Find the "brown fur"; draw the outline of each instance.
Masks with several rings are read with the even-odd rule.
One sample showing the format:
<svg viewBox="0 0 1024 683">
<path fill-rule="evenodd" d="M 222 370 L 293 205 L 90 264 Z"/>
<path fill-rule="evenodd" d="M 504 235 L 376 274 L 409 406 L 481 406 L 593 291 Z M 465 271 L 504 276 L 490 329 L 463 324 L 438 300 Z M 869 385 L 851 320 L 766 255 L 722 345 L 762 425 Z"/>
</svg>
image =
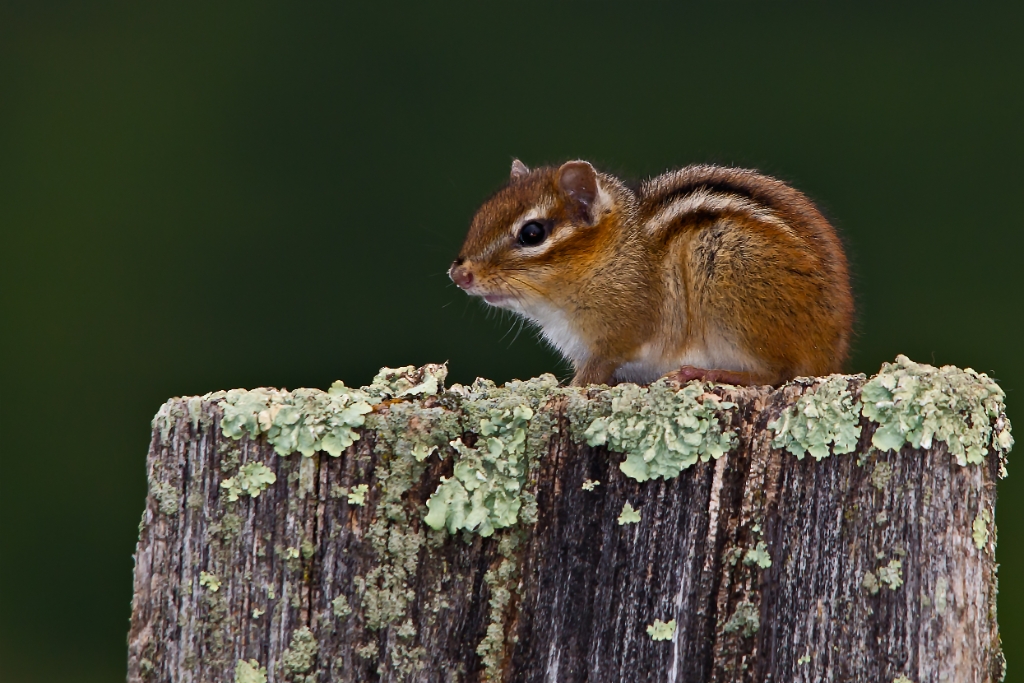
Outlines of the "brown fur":
<svg viewBox="0 0 1024 683">
<path fill-rule="evenodd" d="M 496 303 L 531 317 L 575 365 L 575 385 L 626 379 L 651 380 L 672 370 L 671 359 L 702 359 L 719 367 L 686 368 L 676 375 L 682 380 L 697 377 L 744 383 L 779 383 L 800 375 L 819 375 L 840 371 L 847 357 L 854 308 L 844 253 L 833 228 L 804 194 L 776 180 L 749 170 L 694 165 L 647 181 L 635 193 L 614 177 L 597 173 L 586 162 L 569 162 L 561 167 L 530 170 L 519 164 L 508 184 L 479 208 L 451 273 L 472 280 L 466 291 L 483 296 L 507 296 Z M 541 245 L 527 248 L 517 242 L 517 231 L 527 212 L 539 213 L 549 235 Z M 680 211 L 674 219 L 657 224 L 660 211 Z M 594 200 L 592 187 L 602 191 Z"/>
</svg>

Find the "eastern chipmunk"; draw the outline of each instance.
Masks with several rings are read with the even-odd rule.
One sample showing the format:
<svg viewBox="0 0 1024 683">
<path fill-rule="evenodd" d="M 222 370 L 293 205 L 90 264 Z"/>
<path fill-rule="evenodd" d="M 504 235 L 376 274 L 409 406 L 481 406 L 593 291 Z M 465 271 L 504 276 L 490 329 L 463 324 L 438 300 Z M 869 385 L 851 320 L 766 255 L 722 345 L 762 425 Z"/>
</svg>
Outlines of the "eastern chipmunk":
<svg viewBox="0 0 1024 683">
<path fill-rule="evenodd" d="M 635 191 L 613 176 L 597 172 L 589 162 L 577 161 L 531 170 L 515 159 L 509 182 L 478 210 L 449 276 L 460 288 L 490 304 L 516 312 L 538 325 L 546 339 L 574 364 L 573 385 L 624 382 L 649 383 L 670 373 L 679 380 L 701 379 L 736 384 L 778 384 L 800 375 L 821 375 L 840 371 L 847 356 L 853 317 L 853 304 L 845 255 L 835 230 L 805 195 L 781 182 L 749 170 L 697 165 L 673 171 L 644 182 Z"/>
</svg>

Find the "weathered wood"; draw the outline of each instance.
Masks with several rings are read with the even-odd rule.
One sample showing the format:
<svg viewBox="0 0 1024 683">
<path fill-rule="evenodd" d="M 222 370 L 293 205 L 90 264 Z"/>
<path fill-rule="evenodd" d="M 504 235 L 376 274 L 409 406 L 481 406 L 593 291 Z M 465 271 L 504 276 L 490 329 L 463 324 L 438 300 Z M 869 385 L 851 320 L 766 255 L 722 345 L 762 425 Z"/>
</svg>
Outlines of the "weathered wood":
<svg viewBox="0 0 1024 683">
<path fill-rule="evenodd" d="M 264 436 L 236 441 L 221 434 L 222 396 L 171 400 L 156 421 L 148 461 L 150 493 L 140 529 L 129 647 L 129 681 L 264 681 L 307 681 L 473 681 L 495 676 L 508 681 L 1000 681 L 1004 665 L 997 630 L 994 508 L 1001 457 L 992 453 L 979 465 L 958 465 L 944 442 L 886 453 L 870 448 L 874 425 L 863 416 L 856 452 L 813 460 L 773 447 L 769 423 L 816 383 L 803 381 L 777 389 L 716 386 L 709 391 L 738 405 L 722 416 L 737 432 L 737 442 L 723 457 L 686 468 L 678 477 L 638 482 L 619 470 L 622 455 L 579 443 L 579 426 L 569 423 L 587 396 L 558 389 L 541 396 L 530 427 L 529 495 L 517 524 L 489 536 L 431 530 L 424 522 L 425 504 L 443 476 L 452 477 L 453 451 L 446 446 L 420 464 L 405 452 L 427 409 L 435 420 L 448 419 L 468 445 L 478 437 L 466 415 L 466 392 L 380 402 L 360 439 L 338 456 L 277 455 Z M 256 496 L 230 501 L 223 482 L 248 462 L 269 466 L 278 480 Z M 672 640 L 653 640 L 646 630 L 656 619 L 677 622 Z M 627 501 L 642 514 L 640 523 L 620 525 L 617 521 Z M 363 506 L 348 495 L 359 484 L 369 485 Z M 855 399 L 865 378 L 848 378 Z"/>
</svg>

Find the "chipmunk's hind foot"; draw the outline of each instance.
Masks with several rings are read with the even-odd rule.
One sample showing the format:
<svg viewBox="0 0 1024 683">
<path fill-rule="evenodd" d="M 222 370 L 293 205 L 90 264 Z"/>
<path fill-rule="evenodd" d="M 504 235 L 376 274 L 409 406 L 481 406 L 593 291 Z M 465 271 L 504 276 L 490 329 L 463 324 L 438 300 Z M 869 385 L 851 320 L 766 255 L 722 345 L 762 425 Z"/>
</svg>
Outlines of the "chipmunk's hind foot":
<svg viewBox="0 0 1024 683">
<path fill-rule="evenodd" d="M 695 380 L 728 384 L 739 386 L 751 386 L 767 384 L 762 377 L 749 372 L 715 369 L 705 369 L 692 366 L 682 366 L 677 370 L 669 373 L 664 377 L 682 384 Z"/>
</svg>

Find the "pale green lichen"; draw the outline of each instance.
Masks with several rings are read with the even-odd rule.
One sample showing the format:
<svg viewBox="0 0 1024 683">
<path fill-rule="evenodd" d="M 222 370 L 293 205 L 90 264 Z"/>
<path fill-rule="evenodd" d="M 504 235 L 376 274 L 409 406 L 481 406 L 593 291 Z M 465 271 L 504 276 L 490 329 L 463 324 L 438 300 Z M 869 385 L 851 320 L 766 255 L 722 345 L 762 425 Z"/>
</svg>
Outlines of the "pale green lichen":
<svg viewBox="0 0 1024 683">
<path fill-rule="evenodd" d="M 894 591 L 900 588 L 903 584 L 901 569 L 902 565 L 901 561 L 893 558 L 887 565 L 877 568 L 876 572 L 869 571 L 865 572 L 861 586 L 872 595 L 876 595 L 883 585 Z M 885 554 L 879 553 L 878 559 L 882 559 Z"/>
<path fill-rule="evenodd" d="M 893 559 L 885 566 L 878 568 L 878 582 L 885 585 L 891 590 L 895 591 L 903 585 L 900 560 Z"/>
<path fill-rule="evenodd" d="M 180 401 L 176 399 L 170 399 L 160 406 L 151 423 L 154 432 L 160 433 L 160 443 L 167 443 L 170 432 L 174 427 L 178 419 L 184 416 L 184 412 L 181 407 Z"/>
<path fill-rule="evenodd" d="M 336 597 L 332 602 L 332 610 L 334 615 L 340 619 L 343 619 L 349 616 L 353 612 L 349 604 L 346 596 L 342 594 Z"/>
<path fill-rule="evenodd" d="M 1006 454 L 1013 445 L 1009 420 L 1005 417 L 1004 394 L 1000 387 L 986 375 L 970 369 L 962 370 L 953 366 L 936 367 L 916 363 L 901 354 L 894 363 L 886 363 L 879 374 L 864 384 L 861 394 L 864 416 L 879 424 L 872 438 L 872 444 L 880 450 L 898 450 L 907 442 L 914 448 L 930 448 L 935 440 L 945 442 L 949 451 L 961 466 L 981 463 L 987 451 Z"/>
<path fill-rule="evenodd" d="M 419 442 L 412 445 L 411 453 L 416 460 L 420 462 L 424 461 L 432 454 L 438 450 L 438 445 L 429 445 L 425 443 Z"/>
<path fill-rule="evenodd" d="M 430 455 L 437 452 L 441 448 L 447 450 L 449 441 L 463 432 L 458 413 L 441 406 L 424 407 L 420 401 L 390 403 L 384 416 L 376 414 L 368 416 L 367 426 L 375 430 L 386 439 L 391 454 L 395 457 L 412 460 L 417 463 L 425 462 Z"/>
<path fill-rule="evenodd" d="M 178 489 L 169 483 L 163 482 L 154 482 L 150 487 L 152 495 L 157 502 L 157 506 L 160 513 L 170 516 L 178 513 L 180 506 L 180 493 Z"/>
<path fill-rule="evenodd" d="M 444 405 L 425 407 L 418 401 L 390 402 L 367 417 L 366 428 L 376 432 L 375 446 L 376 458 L 374 492 L 378 494 L 374 517 L 366 536 L 378 562 L 365 575 L 354 577 L 353 582 L 362 611 L 362 621 L 371 632 L 388 629 L 380 647 L 377 640 L 366 642 L 357 649 L 357 654 L 364 659 L 379 658 L 378 672 L 394 672 L 400 677 L 411 677 L 426 666 L 426 649 L 422 646 L 412 646 L 418 633 L 415 624 L 407 615 L 409 603 L 416 597 L 410 583 L 417 572 L 421 551 L 426 541 L 426 534 L 412 525 L 412 515 L 419 514 L 402 496 L 424 475 L 426 456 L 439 444 L 444 444 L 463 431 L 457 413 Z M 335 487 L 330 495 L 337 497 L 350 494 L 348 489 Z M 445 395 L 440 402 L 450 406 L 451 400 Z M 378 395 L 386 395 L 391 390 L 384 387 Z M 399 384 L 394 393 L 405 391 Z M 444 377 L 437 372 L 438 382 Z"/>
<path fill-rule="evenodd" d="M 736 609 L 733 614 L 724 625 L 723 629 L 725 633 L 731 633 L 739 631 L 743 637 L 751 637 L 757 633 L 760 625 L 759 620 L 759 611 L 757 606 L 751 602 L 747 601 L 742 601 L 737 604 Z"/>
<path fill-rule="evenodd" d="M 733 547 L 726 550 L 723 555 L 723 561 L 734 567 L 743 555 L 744 553 L 743 549 L 738 547 Z"/>
<path fill-rule="evenodd" d="M 394 369 L 390 368 L 381 368 L 368 387 L 363 387 L 364 392 L 377 402 L 385 400 L 403 398 L 416 396 L 421 397 L 436 395 L 443 386 L 443 382 L 447 375 L 447 367 L 443 364 L 428 364 L 419 369 L 414 366 L 406 366 Z"/>
<path fill-rule="evenodd" d="M 889 462 L 883 460 L 879 460 L 875 462 L 870 479 L 872 484 L 877 490 L 881 491 L 885 489 L 894 474 L 892 467 Z"/>
<path fill-rule="evenodd" d="M 223 474 L 229 475 L 240 464 L 241 450 L 238 444 L 232 440 L 227 441 L 222 441 L 218 444 L 217 451 L 220 457 L 219 468 Z"/>
<path fill-rule="evenodd" d="M 808 652 L 797 659 L 797 664 L 801 666 L 808 664 L 811 660 L 811 656 Z"/>
<path fill-rule="evenodd" d="M 293 631 L 289 647 L 281 654 L 280 663 L 290 680 L 312 683 L 317 679 L 316 675 L 304 676 L 313 666 L 318 650 L 318 642 L 308 627 L 304 626 Z"/>
<path fill-rule="evenodd" d="M 437 394 L 448 371 L 444 365 L 427 365 L 417 370 L 411 366 L 397 369 L 383 368 L 368 388 L 352 389 L 337 380 L 327 392 L 316 389 L 298 389 L 293 392 L 264 388 L 249 390 L 236 389 L 226 392 L 219 402 L 225 416 L 221 419 L 221 427 L 225 436 L 238 439 L 247 433 L 252 439 L 264 433 L 279 456 L 299 452 L 308 457 L 319 451 L 325 451 L 332 456 L 338 456 L 360 436 L 354 431 L 365 424 L 365 415 L 372 411 L 372 405 L 388 399 Z"/>
<path fill-rule="evenodd" d="M 396 632 L 401 640 L 389 643 L 387 647 L 388 657 L 390 661 L 392 670 L 396 671 L 400 676 L 399 680 L 412 680 L 413 675 L 424 670 L 427 666 L 425 646 L 410 646 L 409 641 L 416 636 L 416 632 L 410 620 L 406 620 L 401 628 Z M 383 669 L 378 666 L 377 673 L 382 675 Z"/>
<path fill-rule="evenodd" d="M 763 569 L 771 567 L 772 561 L 765 542 L 763 541 L 758 541 L 756 547 L 748 549 L 743 559 L 743 563 L 748 566 L 756 565 Z"/>
<path fill-rule="evenodd" d="M 234 679 L 234 683 L 267 683 L 267 671 L 265 667 L 260 666 L 259 662 L 253 658 L 247 661 L 243 660 L 239 660 L 236 665 Z"/>
<path fill-rule="evenodd" d="M 247 463 L 241 467 L 237 475 L 227 478 L 219 485 L 227 491 L 227 501 L 232 502 L 238 501 L 241 495 L 248 495 L 253 498 L 258 497 L 262 491 L 272 484 L 276 482 L 276 474 L 261 462 Z"/>
<path fill-rule="evenodd" d="M 229 596 L 217 593 L 221 587 L 221 580 L 211 573 L 201 572 L 199 584 L 207 589 L 196 596 L 205 613 L 203 619 L 197 624 L 196 635 L 203 652 L 204 661 L 212 667 L 219 669 L 229 670 L 234 659 L 230 641 L 228 637 L 225 621 L 229 615 Z M 213 541 L 210 548 L 211 561 L 219 556 L 220 561 L 224 561 L 224 555 L 217 550 L 217 542 Z"/>
<path fill-rule="evenodd" d="M 220 535 L 224 539 L 229 541 L 238 537 L 241 532 L 243 524 L 243 518 L 237 514 L 230 512 L 226 512 L 221 516 L 219 521 L 211 523 L 209 527 L 211 535 L 216 536 Z"/>
<path fill-rule="evenodd" d="M 972 525 L 972 537 L 977 549 L 982 550 L 988 541 L 989 537 L 988 525 L 991 521 L 991 515 L 988 510 L 982 510 L 975 518 Z"/>
<path fill-rule="evenodd" d="M 880 373 L 865 383 L 858 402 L 853 399 L 846 376 L 833 376 L 802 396 L 768 425 L 775 433 L 771 446 L 786 449 L 801 459 L 808 452 L 818 460 L 831 454 L 854 452 L 861 433 L 860 414 L 879 424 L 872 437 L 872 445 L 879 450 L 898 450 L 907 442 L 915 448 L 930 448 L 933 440 L 944 441 L 960 465 L 980 463 L 989 450 L 1004 456 L 1013 445 L 1009 422 L 1005 415 L 1002 390 L 987 375 L 950 366 L 940 368 L 916 363 L 901 355 L 896 362 L 884 364 Z"/>
<path fill-rule="evenodd" d="M 360 658 L 369 660 L 377 657 L 379 652 L 377 641 L 371 641 L 366 644 L 356 649 L 356 653 Z"/>
<path fill-rule="evenodd" d="M 188 399 L 186 405 L 187 413 L 190 420 L 193 431 L 197 430 L 200 423 L 203 418 L 202 407 L 204 398 L 200 396 L 193 396 Z"/>
<path fill-rule="evenodd" d="M 482 680 L 500 680 L 506 640 L 504 628 L 509 601 L 518 584 L 519 561 L 513 553 L 518 537 L 517 523 L 533 524 L 537 520 L 536 501 L 526 485 L 532 459 L 546 450 L 548 441 L 557 430 L 554 414 L 540 409 L 547 401 L 577 390 L 560 389 L 554 376 L 546 375 L 526 381 L 511 381 L 502 388 L 487 380 L 479 380 L 468 386 L 454 385 L 441 401 L 453 405 L 464 417 L 459 421 L 458 434 L 447 443 L 456 455 L 451 478 L 444 477 L 428 501 L 425 523 L 436 531 L 447 530 L 450 535 L 461 531 L 466 539 L 471 532 L 487 537 L 504 528 L 497 547 L 505 559 L 485 576 L 490 594 L 490 617 L 484 636 L 477 649 L 484 665 Z M 475 440 L 463 439 L 467 431 L 475 436 Z M 445 447 L 442 458 L 452 451 Z"/>
<path fill-rule="evenodd" d="M 335 382 L 327 393 L 316 389 L 300 389 L 290 392 L 272 389 L 230 390 L 220 404 L 225 414 L 220 423 L 224 435 L 238 440 L 245 434 L 253 438 L 265 433 L 269 442 L 279 455 L 289 455 L 297 451 L 308 457 L 321 450 L 337 457 L 360 436 L 355 430 L 364 424 L 366 414 L 372 410 L 371 398 L 366 392 L 346 388 L 342 382 Z"/>
<path fill-rule="evenodd" d="M 507 558 L 503 558 L 496 569 L 485 572 L 484 579 L 489 591 L 489 622 L 484 636 L 476 649 L 476 653 L 481 657 L 484 668 L 483 680 L 496 681 L 502 679 L 500 667 L 505 650 L 505 633 L 503 628 L 506 610 L 512 597 L 512 590 L 518 577 L 518 568 L 515 562 Z"/>
<path fill-rule="evenodd" d="M 202 490 L 198 488 L 194 488 L 188 495 L 186 499 L 186 507 L 193 510 L 197 510 L 202 508 L 204 504 L 204 498 Z"/>
<path fill-rule="evenodd" d="M 517 522 L 522 500 L 520 493 L 525 482 L 527 463 L 525 454 L 527 427 L 535 412 L 527 405 L 520 405 L 510 409 L 492 408 L 479 423 L 480 440 L 477 448 L 467 447 L 459 437 L 450 443 L 458 455 L 451 478 L 442 477 L 439 485 L 427 502 L 428 512 L 424 520 L 432 529 L 447 528 L 452 535 L 461 530 L 474 531 L 485 537 L 493 534 L 495 530 L 511 526 Z"/>
<path fill-rule="evenodd" d="M 594 491 L 598 485 L 599 486 L 601 482 L 596 480 L 585 479 L 582 485 L 582 489 L 586 491 Z"/>
<path fill-rule="evenodd" d="M 660 380 L 647 387 L 625 384 L 601 391 L 584 412 L 589 421 L 582 435 L 589 446 L 605 445 L 610 449 L 627 455 L 619 468 L 628 476 L 642 482 L 654 478 L 672 478 L 697 462 L 716 459 L 729 450 L 735 441 L 734 432 L 723 429 L 718 413 L 736 407 L 733 403 L 721 400 L 713 394 L 705 393 L 704 385 L 692 382 L 677 391 L 667 380 Z"/>
<path fill-rule="evenodd" d="M 628 524 L 640 523 L 641 519 L 640 511 L 637 508 L 636 511 L 628 501 L 623 506 L 617 521 L 620 526 Z"/>
<path fill-rule="evenodd" d="M 369 490 L 368 484 L 361 484 L 352 488 L 347 495 L 347 502 L 351 505 L 364 506 L 366 496 Z"/>
<path fill-rule="evenodd" d="M 667 622 L 663 622 L 659 619 L 655 619 L 654 623 L 647 626 L 646 631 L 652 640 L 657 641 L 664 641 L 671 640 L 674 635 L 676 627 L 676 620 L 674 619 Z"/>
<path fill-rule="evenodd" d="M 861 403 L 853 399 L 850 391 L 848 378 L 835 374 L 798 398 L 796 402 L 782 411 L 778 418 L 767 425 L 776 433 L 771 444 L 773 448 L 784 448 L 801 460 L 807 452 L 819 461 L 831 453 L 839 455 L 855 451 L 861 432 L 860 421 Z"/>
<path fill-rule="evenodd" d="M 390 634 L 384 637 L 384 650 L 380 652 L 376 639 L 359 647 L 357 654 L 366 659 L 380 658 L 378 672 L 390 670 L 407 677 L 424 666 L 425 651 L 422 646 L 412 647 L 417 630 L 407 616 L 408 604 L 416 597 L 409 580 L 416 574 L 421 550 L 425 542 L 425 533 L 411 525 L 411 514 L 418 514 L 407 506 L 403 496 L 421 478 L 426 466 L 412 454 L 415 443 L 428 439 L 444 441 L 451 429 L 443 408 L 424 408 L 416 402 L 389 403 L 382 411 L 368 416 L 367 427 L 376 431 L 375 450 L 377 457 L 375 492 L 379 493 L 373 519 L 366 536 L 378 561 L 364 576 L 355 576 L 353 582 L 362 610 L 363 624 L 372 632 L 390 628 Z"/>
<path fill-rule="evenodd" d="M 215 574 L 201 570 L 199 582 L 200 586 L 206 588 L 211 592 L 215 593 L 221 588 L 221 581 Z"/>
<path fill-rule="evenodd" d="M 911 679 L 903 675 L 900 675 L 893 679 L 892 683 L 915 683 Z"/>
<path fill-rule="evenodd" d="M 265 610 L 258 608 L 254 608 L 251 614 L 253 619 L 259 619 L 265 612 Z"/>
</svg>

